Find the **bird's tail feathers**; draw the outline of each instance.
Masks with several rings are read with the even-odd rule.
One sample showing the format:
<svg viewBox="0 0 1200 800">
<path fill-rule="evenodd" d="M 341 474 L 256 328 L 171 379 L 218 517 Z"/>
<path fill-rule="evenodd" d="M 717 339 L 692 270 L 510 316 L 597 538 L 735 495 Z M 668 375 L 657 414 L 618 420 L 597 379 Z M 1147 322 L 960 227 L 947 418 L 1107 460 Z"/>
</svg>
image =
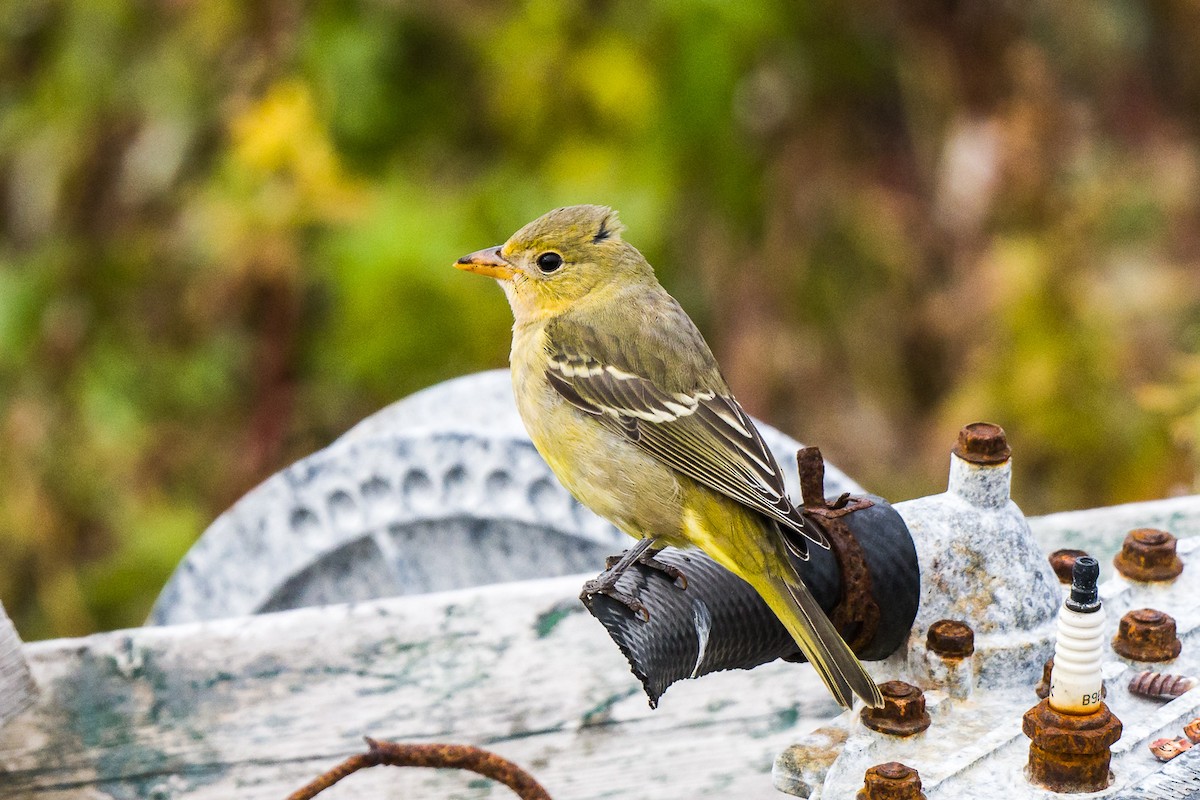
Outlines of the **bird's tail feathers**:
<svg viewBox="0 0 1200 800">
<path fill-rule="evenodd" d="M 837 631 L 800 577 L 794 574 L 786 577 L 764 576 L 768 590 L 757 586 L 760 594 L 787 629 L 835 698 L 845 707 L 851 707 L 854 695 L 858 695 L 869 707 L 883 706 L 883 698 L 877 685 Z"/>
</svg>

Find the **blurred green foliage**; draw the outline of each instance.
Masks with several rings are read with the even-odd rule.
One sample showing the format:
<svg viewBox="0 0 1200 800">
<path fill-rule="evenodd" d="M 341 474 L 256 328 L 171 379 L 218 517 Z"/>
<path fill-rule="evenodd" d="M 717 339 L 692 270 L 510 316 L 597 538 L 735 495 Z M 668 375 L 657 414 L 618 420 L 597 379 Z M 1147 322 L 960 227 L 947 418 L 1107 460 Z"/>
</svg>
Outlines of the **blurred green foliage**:
<svg viewBox="0 0 1200 800">
<path fill-rule="evenodd" d="M 26 639 L 138 624 L 173 566 L 206 524 L 252 485 L 390 401 L 445 378 L 506 363 L 510 314 L 497 288 L 449 268 L 457 255 L 498 242 L 534 215 L 568 202 L 613 204 L 668 286 L 702 325 L 746 406 L 809 443 L 870 487 L 897 500 L 941 490 L 949 447 L 960 425 L 981 418 L 1005 424 L 1016 450 L 1016 498 L 1029 513 L 1163 496 L 1195 488 L 1200 437 L 1200 10 L 1187 0 L 1001 3 L 978 0 L 743 0 L 544 0 L 287 3 L 13 0 L 0 6 L 0 594 Z"/>
</svg>

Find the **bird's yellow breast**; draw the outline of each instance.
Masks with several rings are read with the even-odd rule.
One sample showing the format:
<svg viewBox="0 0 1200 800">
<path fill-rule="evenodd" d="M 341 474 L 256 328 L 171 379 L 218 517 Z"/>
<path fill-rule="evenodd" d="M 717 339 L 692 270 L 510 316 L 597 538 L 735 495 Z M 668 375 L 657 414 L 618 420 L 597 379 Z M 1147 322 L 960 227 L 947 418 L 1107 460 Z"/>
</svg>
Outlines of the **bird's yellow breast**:
<svg viewBox="0 0 1200 800">
<path fill-rule="evenodd" d="M 567 402 L 551 385 L 546 376 L 547 353 L 544 325 L 515 326 L 511 358 L 512 379 L 518 410 L 533 443 L 565 488 L 581 503 L 631 536 L 660 538 L 667 542 L 679 542 L 682 520 L 680 476 L 614 430 Z"/>
</svg>

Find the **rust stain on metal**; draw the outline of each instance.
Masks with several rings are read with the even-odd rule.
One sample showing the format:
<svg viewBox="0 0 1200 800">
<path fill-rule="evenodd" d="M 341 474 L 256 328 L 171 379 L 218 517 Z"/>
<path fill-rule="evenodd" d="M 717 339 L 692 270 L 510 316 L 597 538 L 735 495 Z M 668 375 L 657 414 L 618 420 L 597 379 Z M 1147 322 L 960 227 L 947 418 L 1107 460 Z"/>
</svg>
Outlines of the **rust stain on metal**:
<svg viewBox="0 0 1200 800">
<path fill-rule="evenodd" d="M 1145 662 L 1160 662 L 1172 660 L 1178 656 L 1183 646 L 1178 638 L 1175 619 L 1160 610 L 1144 608 L 1128 612 L 1120 620 L 1117 633 L 1112 642 L 1113 649 L 1118 655 L 1131 660 Z"/>
<path fill-rule="evenodd" d="M 1172 581 L 1182 572 L 1183 564 L 1177 553 L 1177 539 L 1167 531 L 1149 528 L 1132 530 L 1127 534 L 1121 550 L 1114 558 L 1114 566 L 1122 576 L 1130 580 L 1149 582 Z"/>
<path fill-rule="evenodd" d="M 789 746 L 778 758 L 779 763 L 788 764 L 791 771 L 797 773 L 806 770 L 814 771 L 822 774 L 827 773 L 838 757 L 849 735 L 848 731 L 842 728 L 829 726 L 816 729 L 806 736 L 802 743 Z"/>
<path fill-rule="evenodd" d="M 914 735 L 927 729 L 930 725 L 931 719 L 926 709 L 925 699 L 921 689 L 903 681 L 893 680 L 879 685 L 885 704 L 878 708 L 864 708 L 861 713 L 861 720 L 866 727 L 879 732 L 902 737 Z"/>
<path fill-rule="evenodd" d="M 970 655 L 974 652 L 974 632 L 965 621 L 943 619 L 934 623 L 928 628 L 926 643 L 929 650 L 944 658 L 951 659 L 960 659 Z"/>
<path fill-rule="evenodd" d="M 866 770 L 864 777 L 864 787 L 856 795 L 857 800 L 925 800 L 926 796 L 921 790 L 922 786 L 918 771 L 902 763 L 893 761 L 871 767 Z"/>
<path fill-rule="evenodd" d="M 1032 783 L 1053 791 L 1078 793 L 1099 791 L 1108 787 L 1110 776 L 1111 747 L 1122 735 L 1122 723 L 1103 702 L 1095 713 L 1084 715 L 1065 714 L 1050 707 L 1045 698 L 1024 714 L 1022 730 L 1031 741 L 1026 775 Z"/>
<path fill-rule="evenodd" d="M 1132 693 L 1146 697 L 1178 697 L 1195 687 L 1197 683 L 1196 679 L 1189 676 L 1185 676 L 1147 671 L 1143 671 L 1134 676 L 1129 683 L 1129 689 Z"/>
<path fill-rule="evenodd" d="M 1011 453 L 1004 430 L 999 425 L 983 422 L 975 422 L 962 428 L 952 452 L 960 458 L 971 463 L 982 465 L 992 465 L 1004 463 L 1010 459 Z"/>
<path fill-rule="evenodd" d="M 1190 749 L 1194 745 L 1189 740 L 1182 738 L 1159 738 L 1149 743 L 1148 747 L 1153 755 L 1159 760 L 1164 762 L 1169 761 L 1186 751 Z"/>
<path fill-rule="evenodd" d="M 804 511 L 818 519 L 826 533 L 838 564 L 842 591 L 838 602 L 830 614 L 831 621 L 853 651 L 858 652 L 870 644 L 877 632 L 880 619 L 880 608 L 874 595 L 872 581 L 863 550 L 843 519 L 846 515 L 875 505 L 871 500 L 843 495 L 831 504 L 826 501 L 824 494 L 824 463 L 818 447 L 805 447 L 798 451 L 797 458 Z"/>
<path fill-rule="evenodd" d="M 1075 562 L 1079 558 L 1087 555 L 1086 551 L 1075 549 L 1059 549 L 1050 554 L 1049 559 L 1051 566 L 1060 582 L 1068 585 L 1072 583 L 1072 574 Z"/>
</svg>

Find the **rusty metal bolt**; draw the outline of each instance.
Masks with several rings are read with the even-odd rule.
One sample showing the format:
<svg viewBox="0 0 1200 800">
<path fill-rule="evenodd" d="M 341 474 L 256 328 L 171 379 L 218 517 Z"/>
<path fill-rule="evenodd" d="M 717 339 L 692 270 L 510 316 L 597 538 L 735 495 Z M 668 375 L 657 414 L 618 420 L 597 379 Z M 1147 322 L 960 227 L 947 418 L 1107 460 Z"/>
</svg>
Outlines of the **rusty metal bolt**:
<svg viewBox="0 0 1200 800">
<path fill-rule="evenodd" d="M 962 428 L 952 452 L 960 458 L 973 464 L 992 465 L 1004 463 L 1011 457 L 1011 449 L 1008 445 L 1005 432 L 1000 426 L 984 422 L 975 422 Z"/>
<path fill-rule="evenodd" d="M 1118 572 L 1127 579 L 1146 582 L 1171 581 L 1181 573 L 1183 565 L 1176 551 L 1177 541 L 1173 535 L 1163 530 L 1144 528 L 1130 531 L 1125 538 L 1121 551 L 1115 556 L 1113 563 Z"/>
<path fill-rule="evenodd" d="M 878 708 L 864 708 L 861 713 L 862 722 L 870 729 L 883 733 L 898 736 L 910 736 L 925 730 L 929 727 L 931 720 L 925 706 L 925 700 L 922 690 L 917 687 L 902 681 L 894 680 L 879 685 L 885 704 Z"/>
<path fill-rule="evenodd" d="M 1194 744 L 1200 744 L 1200 718 L 1197 718 L 1186 724 L 1183 729 L 1185 736 Z"/>
<path fill-rule="evenodd" d="M 1113 649 L 1118 655 L 1131 660 L 1145 662 L 1159 662 L 1172 660 L 1180 654 L 1182 645 L 1177 635 L 1176 622 L 1170 615 L 1155 609 L 1138 609 L 1129 612 L 1122 617 L 1119 623 L 1118 632 L 1112 643 Z"/>
<path fill-rule="evenodd" d="M 943 619 L 932 624 L 928 629 L 926 645 L 929 650 L 944 658 L 964 658 L 974 653 L 974 633 L 970 626 L 963 621 Z"/>
<path fill-rule="evenodd" d="M 1134 676 L 1130 681 L 1129 689 L 1132 693 L 1146 697 L 1178 697 L 1195 687 L 1197 682 L 1193 677 L 1147 671 L 1143 671 Z"/>
<path fill-rule="evenodd" d="M 1061 583 L 1066 584 L 1071 584 L 1075 561 L 1079 558 L 1087 555 L 1086 551 L 1075 549 L 1059 549 L 1050 554 L 1049 560 L 1053 570 Z"/>
<path fill-rule="evenodd" d="M 1065 714 L 1050 707 L 1048 700 L 1043 700 L 1024 714 L 1022 730 L 1031 739 L 1027 769 L 1028 780 L 1037 785 L 1058 792 L 1089 792 L 1100 791 L 1109 785 L 1111 747 L 1121 736 L 1122 724 L 1103 702 L 1093 714 L 1079 715 Z"/>
<path fill-rule="evenodd" d="M 856 800 L 925 800 L 926 796 L 922 791 L 922 783 L 916 770 L 901 763 L 893 761 L 871 767 L 866 770 L 864 777 L 864 787 L 856 794 Z"/>
</svg>

